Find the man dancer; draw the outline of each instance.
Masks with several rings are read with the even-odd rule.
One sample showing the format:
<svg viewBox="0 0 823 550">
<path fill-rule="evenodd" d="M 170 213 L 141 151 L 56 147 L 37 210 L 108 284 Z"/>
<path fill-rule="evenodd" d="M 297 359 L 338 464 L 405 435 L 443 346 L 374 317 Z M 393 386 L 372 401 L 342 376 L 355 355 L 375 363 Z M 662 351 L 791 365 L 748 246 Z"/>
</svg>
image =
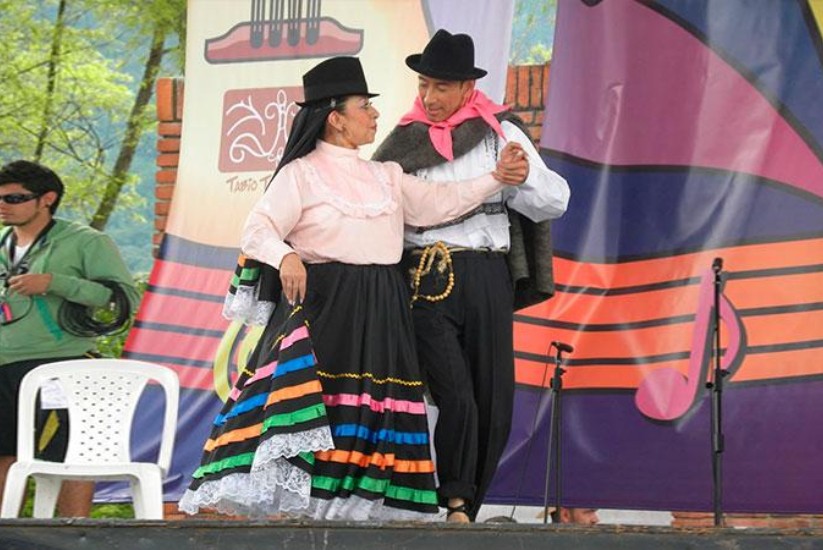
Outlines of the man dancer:
<svg viewBox="0 0 823 550">
<path fill-rule="evenodd" d="M 422 53 L 408 56 L 405 63 L 418 74 L 418 94 L 413 107 L 376 151 L 374 159 L 398 161 L 405 171 L 431 181 L 459 181 L 494 169 L 499 153 L 521 156 L 520 172 L 523 184 L 505 191 L 456 221 L 433 227 L 406 227 L 404 269 L 409 270 L 413 293 L 413 314 L 420 363 L 439 414 L 434 438 L 441 504 L 448 508 L 448 521 L 466 523 L 475 519 L 496 469 L 510 432 L 514 389 L 512 310 L 547 299 L 553 290 L 550 243 L 546 221 L 564 214 L 571 193 L 565 180 L 546 167 L 518 119 L 475 89 L 475 81 L 487 72 L 474 66 L 474 45 L 470 36 L 438 30 Z"/>
</svg>

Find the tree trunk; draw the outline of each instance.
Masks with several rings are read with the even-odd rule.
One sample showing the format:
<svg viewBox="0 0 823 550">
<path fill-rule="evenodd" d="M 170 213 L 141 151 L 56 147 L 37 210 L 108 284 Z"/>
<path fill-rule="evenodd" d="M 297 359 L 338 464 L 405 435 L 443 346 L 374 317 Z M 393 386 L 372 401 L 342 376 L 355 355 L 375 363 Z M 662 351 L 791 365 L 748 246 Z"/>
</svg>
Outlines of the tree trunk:
<svg viewBox="0 0 823 550">
<path fill-rule="evenodd" d="M 119 153 L 111 173 L 100 203 L 90 222 L 90 226 L 99 230 L 103 230 L 107 224 L 115 207 L 117 199 L 127 178 L 135 152 L 144 129 L 143 116 L 152 96 L 163 56 L 166 33 L 165 29 L 160 25 L 156 25 L 153 34 L 151 47 L 144 68 L 143 77 L 130 114 L 128 118 L 124 137 L 122 141 Z"/>
<path fill-rule="evenodd" d="M 48 67 L 46 91 L 41 124 L 37 137 L 33 159 L 36 162 L 40 162 L 46 144 L 51 122 L 51 112 L 56 85 L 57 69 L 61 52 L 62 38 L 65 27 L 65 15 L 67 0 L 60 0 L 55 25 L 51 48 L 50 56 L 48 62 Z"/>
</svg>

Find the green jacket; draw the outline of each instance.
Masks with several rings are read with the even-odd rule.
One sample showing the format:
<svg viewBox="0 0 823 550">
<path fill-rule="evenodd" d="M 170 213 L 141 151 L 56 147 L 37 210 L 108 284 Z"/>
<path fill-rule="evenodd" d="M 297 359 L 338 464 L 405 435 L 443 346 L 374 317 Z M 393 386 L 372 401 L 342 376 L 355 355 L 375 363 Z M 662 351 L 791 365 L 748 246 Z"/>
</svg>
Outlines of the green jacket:
<svg viewBox="0 0 823 550">
<path fill-rule="evenodd" d="M 63 330 L 58 323 L 58 312 L 61 305 L 68 301 L 90 306 L 106 306 L 110 301 L 112 290 L 93 280 L 106 280 L 118 283 L 127 294 L 132 311 L 136 307 L 139 297 L 132 278 L 114 243 L 107 235 L 84 225 L 57 219 L 55 224 L 42 240 L 34 245 L 26 257 L 30 273 L 51 273 L 53 278 L 45 295 L 27 297 L 11 292 L 0 298 L 11 309 L 13 322 L 0 325 L 0 366 L 18 361 L 34 359 L 76 357 L 95 349 L 95 338 L 75 336 Z M 0 229 L 0 241 L 6 241 L 0 249 L 0 273 L 9 273 L 8 239 L 11 228 Z"/>
</svg>

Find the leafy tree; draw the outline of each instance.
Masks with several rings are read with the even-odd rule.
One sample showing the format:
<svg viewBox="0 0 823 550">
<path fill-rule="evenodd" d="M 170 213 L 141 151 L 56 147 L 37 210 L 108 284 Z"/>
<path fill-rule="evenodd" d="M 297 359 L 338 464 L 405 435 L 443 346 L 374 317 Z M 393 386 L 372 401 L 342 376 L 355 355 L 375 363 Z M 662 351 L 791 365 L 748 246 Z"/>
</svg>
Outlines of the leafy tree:
<svg viewBox="0 0 823 550">
<path fill-rule="evenodd" d="M 125 5 L 131 10 L 124 22 L 128 26 L 138 31 L 138 36 L 150 36 L 148 54 L 145 59 L 141 80 L 125 125 L 125 130 L 116 159 L 110 173 L 103 196 L 91 220 L 91 225 L 99 229 L 103 228 L 110 218 L 118 198 L 129 179 L 129 172 L 141 136 L 146 129 L 154 126 L 154 117 L 148 108 L 154 91 L 156 81 L 164 56 L 170 51 L 165 44 L 169 36 L 185 37 L 185 0 L 153 0 L 149 2 L 134 3 L 121 0 L 108 0 L 109 7 L 106 11 L 116 11 Z M 178 47 L 175 51 L 177 61 L 182 65 L 182 49 Z M 146 10 L 151 17 L 146 17 Z"/>
<path fill-rule="evenodd" d="M 43 162 L 57 171 L 70 186 L 63 207 L 100 230 L 105 227 L 116 204 L 131 208 L 143 201 L 134 191 L 136 179 L 130 172 L 138 139 L 154 124 L 150 107 L 156 78 L 165 59 L 177 64 L 173 72 L 181 72 L 186 0 L 45 0 L 35 3 L 16 0 L 0 0 L 0 30 L 4 39 L 0 44 L 0 77 L 4 84 L 0 100 L 0 158 L 5 161 L 15 158 L 27 158 Z M 136 72 L 142 74 L 137 80 L 131 75 Z"/>
<path fill-rule="evenodd" d="M 551 59 L 557 4 L 557 0 L 516 0 L 510 54 L 510 63 L 515 64 L 544 64 Z"/>
</svg>

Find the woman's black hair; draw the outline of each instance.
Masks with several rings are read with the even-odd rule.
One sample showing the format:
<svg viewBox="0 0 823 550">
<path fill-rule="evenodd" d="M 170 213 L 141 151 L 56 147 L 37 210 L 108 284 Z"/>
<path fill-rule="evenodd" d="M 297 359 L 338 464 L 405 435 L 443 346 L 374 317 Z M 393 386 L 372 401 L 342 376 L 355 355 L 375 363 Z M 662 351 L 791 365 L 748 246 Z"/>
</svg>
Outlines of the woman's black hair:
<svg viewBox="0 0 823 550">
<path fill-rule="evenodd" d="M 282 168 L 291 162 L 306 155 L 315 149 L 317 140 L 322 136 L 328 116 L 332 111 L 343 112 L 345 97 L 341 98 L 325 99 L 320 102 L 303 106 L 294 118 L 283 156 L 275 171 L 266 186 L 268 188 Z M 278 270 L 271 265 L 261 262 L 254 262 L 260 269 L 260 279 L 258 285 L 258 300 L 277 303 L 282 293 L 282 289 Z"/>
<path fill-rule="evenodd" d="M 328 116 L 332 111 L 343 112 L 345 98 L 333 98 L 305 106 L 300 109 L 294 119 L 284 151 L 283 155 L 272 177 L 267 184 L 267 188 L 283 167 L 293 161 L 306 155 L 315 149 L 317 140 L 322 136 Z"/>
</svg>

